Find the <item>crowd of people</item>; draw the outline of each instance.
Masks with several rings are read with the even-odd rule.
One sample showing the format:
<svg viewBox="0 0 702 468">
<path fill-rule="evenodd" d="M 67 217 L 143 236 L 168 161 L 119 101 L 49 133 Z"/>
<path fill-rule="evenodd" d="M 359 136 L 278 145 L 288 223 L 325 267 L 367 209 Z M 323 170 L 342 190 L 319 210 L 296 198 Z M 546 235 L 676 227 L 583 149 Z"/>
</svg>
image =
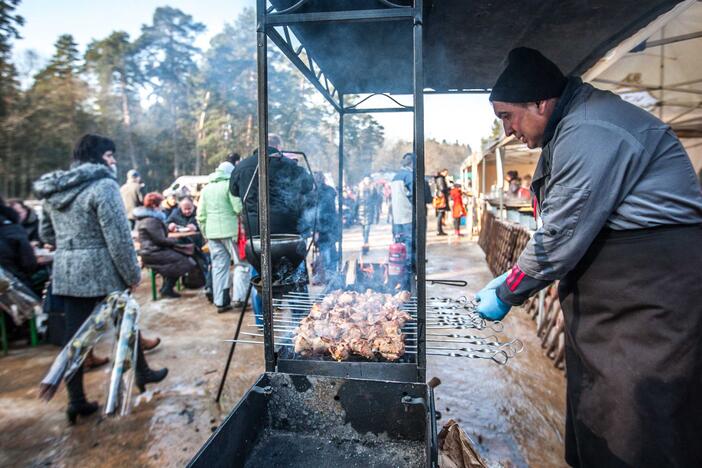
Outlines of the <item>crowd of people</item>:
<svg viewBox="0 0 702 468">
<path fill-rule="evenodd" d="M 146 193 L 138 170 L 128 170 L 123 186 L 116 182 L 116 147 L 110 138 L 87 134 L 75 145 L 71 168 L 47 173 L 33 184 L 33 192 L 41 201 L 41 217 L 21 200 L 0 200 L 0 266 L 31 288 L 38 297 L 45 297 L 45 311 L 64 316 L 62 342 L 67 344 L 95 308 L 109 293 L 127 289 L 135 290 L 140 283 L 143 268 L 150 269 L 161 278 L 160 297 L 168 299 L 179 299 L 178 283 L 190 288 L 202 288 L 219 313 L 244 306 L 252 277 L 259 276 L 257 254 L 251 241 L 259 236 L 258 156 L 242 159 L 236 152 L 219 164 L 200 193 L 191 193 L 185 186 L 176 191 Z M 336 189 L 326 183 L 323 172 L 311 173 L 297 154 L 283 152 L 281 139 L 271 134 L 269 141 L 269 193 L 271 234 L 311 238 L 317 254 L 311 271 L 316 281 L 323 281 L 330 271 L 336 271 L 341 230 Z M 357 186 L 343 192 L 344 222 L 362 226 L 364 249 L 368 249 L 372 225 L 379 223 L 385 207 L 396 241 L 406 243 L 409 252 L 412 236 L 413 155 L 409 153 L 402 157 L 402 167 L 390 183 L 365 177 Z M 97 404 L 88 400 L 83 387 L 83 370 L 106 364 L 110 359 L 92 355 L 92 350 L 79 370 L 67 381 L 68 399 L 67 418 L 72 422 L 97 410 Z M 140 337 L 137 348 L 136 383 L 139 388 L 165 379 L 168 369 L 152 370 L 143 353 L 158 346 L 161 339 Z M 310 280 L 305 260 L 285 272 L 273 271 L 278 281 L 293 277 L 296 289 L 306 291 Z M 255 288 L 251 290 L 252 303 L 257 323 L 262 324 L 262 301 Z M 37 261 L 38 248 L 53 252 L 52 261 L 41 264 Z M 431 197 L 427 184 L 424 196 Z M 247 259 L 247 242 L 252 245 Z"/>
<path fill-rule="evenodd" d="M 449 173 L 448 169 L 443 169 L 436 174 L 434 179 L 435 189 L 432 203 L 436 211 L 437 217 L 437 223 L 436 227 L 438 236 L 448 236 L 444 229 L 449 212 L 453 220 L 454 232 L 456 236 L 462 237 L 463 235 L 460 231 L 463 218 L 467 216 L 467 211 L 464 199 L 466 195 L 461 184 L 456 182 L 450 183 L 448 179 Z"/>
</svg>

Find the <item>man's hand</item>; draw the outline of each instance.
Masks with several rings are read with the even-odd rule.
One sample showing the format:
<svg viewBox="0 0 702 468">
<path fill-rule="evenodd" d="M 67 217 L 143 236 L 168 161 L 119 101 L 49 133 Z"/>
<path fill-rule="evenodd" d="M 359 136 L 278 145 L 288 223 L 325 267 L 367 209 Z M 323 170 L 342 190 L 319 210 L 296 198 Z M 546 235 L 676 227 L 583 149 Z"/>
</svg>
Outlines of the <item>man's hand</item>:
<svg viewBox="0 0 702 468">
<path fill-rule="evenodd" d="M 193 232 L 197 231 L 197 227 L 193 224 L 191 223 L 186 226 L 187 229 Z"/>
<path fill-rule="evenodd" d="M 175 232 L 177 228 L 177 225 L 174 223 L 170 223 L 168 226 L 168 231 L 171 232 Z"/>
<path fill-rule="evenodd" d="M 476 294 L 475 299 L 478 305 L 476 310 L 481 317 L 490 320 L 502 320 L 507 314 L 512 307 L 504 302 L 497 297 L 497 289 L 506 279 L 509 273 L 505 273 L 495 278 L 491 281 L 481 290 Z"/>
<path fill-rule="evenodd" d="M 476 295 L 475 299 L 479 304 L 476 310 L 480 316 L 488 320 L 496 321 L 497 320 L 502 320 L 507 314 L 511 308 L 511 306 L 501 301 L 497 296 L 496 289 L 482 290 Z"/>
<path fill-rule="evenodd" d="M 509 272 L 505 272 L 505 273 L 497 277 L 496 277 L 488 283 L 485 287 L 481 289 L 481 292 L 487 290 L 492 289 L 496 289 L 504 282 L 505 282 L 508 276 Z"/>
</svg>

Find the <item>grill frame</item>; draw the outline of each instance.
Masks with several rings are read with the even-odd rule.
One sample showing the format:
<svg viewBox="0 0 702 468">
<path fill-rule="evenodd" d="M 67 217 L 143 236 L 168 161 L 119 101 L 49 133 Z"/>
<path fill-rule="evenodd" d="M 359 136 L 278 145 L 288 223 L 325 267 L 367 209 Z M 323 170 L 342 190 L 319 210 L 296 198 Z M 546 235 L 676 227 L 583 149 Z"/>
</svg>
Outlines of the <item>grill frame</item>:
<svg viewBox="0 0 702 468">
<path fill-rule="evenodd" d="M 368 379 L 292 374 L 275 372 L 262 374 L 223 422 L 188 464 L 189 468 L 245 466 L 257 445 L 262 443 L 265 429 L 278 428 L 299 436 L 310 436 L 309 428 L 318 421 L 327 421 L 329 428 L 321 426 L 316 435 L 321 439 L 334 436 L 334 430 L 347 437 L 355 432 L 362 440 L 379 436 L 393 442 L 408 441 L 423 452 L 422 466 L 436 466 L 438 455 L 437 433 L 433 389 L 425 383 L 402 382 Z M 325 465 L 330 466 L 334 461 L 325 459 Z M 291 424 L 285 422 L 287 418 L 296 419 Z M 282 400 L 285 406 L 282 412 L 279 407 Z M 310 466 L 314 466 L 314 460 L 310 460 Z"/>
</svg>

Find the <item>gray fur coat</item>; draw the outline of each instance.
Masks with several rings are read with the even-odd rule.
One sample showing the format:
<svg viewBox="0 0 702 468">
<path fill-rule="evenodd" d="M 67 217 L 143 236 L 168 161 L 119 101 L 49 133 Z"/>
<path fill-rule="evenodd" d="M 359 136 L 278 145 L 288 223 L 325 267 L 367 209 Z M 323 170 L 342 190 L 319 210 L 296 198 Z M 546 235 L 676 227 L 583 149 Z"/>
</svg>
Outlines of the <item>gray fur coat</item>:
<svg viewBox="0 0 702 468">
<path fill-rule="evenodd" d="M 140 280 L 140 271 L 123 203 L 120 196 L 119 187 L 110 169 L 105 165 L 86 163 L 64 171 L 57 171 L 46 174 L 34 183 L 34 193 L 43 200 L 43 214 L 40 224 L 40 236 L 43 241 L 56 246 L 53 268 L 53 279 L 52 290 L 54 294 L 78 297 L 98 297 L 127 287 Z"/>
</svg>

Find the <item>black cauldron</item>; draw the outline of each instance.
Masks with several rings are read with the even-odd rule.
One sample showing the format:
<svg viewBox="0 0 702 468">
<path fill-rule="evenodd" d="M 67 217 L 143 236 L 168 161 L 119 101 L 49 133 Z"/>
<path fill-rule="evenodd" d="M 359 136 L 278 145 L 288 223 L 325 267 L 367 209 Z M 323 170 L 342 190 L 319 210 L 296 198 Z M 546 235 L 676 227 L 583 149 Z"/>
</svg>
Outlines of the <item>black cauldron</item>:
<svg viewBox="0 0 702 468">
<path fill-rule="evenodd" d="M 271 245 L 271 259 L 273 276 L 281 279 L 285 278 L 293 274 L 300 264 L 305 258 L 307 250 L 305 241 L 299 234 L 272 234 L 270 243 Z M 255 268 L 257 272 L 261 273 L 261 241 L 260 236 L 254 236 L 249 240 L 247 240 L 245 249 L 247 261 Z"/>
</svg>

